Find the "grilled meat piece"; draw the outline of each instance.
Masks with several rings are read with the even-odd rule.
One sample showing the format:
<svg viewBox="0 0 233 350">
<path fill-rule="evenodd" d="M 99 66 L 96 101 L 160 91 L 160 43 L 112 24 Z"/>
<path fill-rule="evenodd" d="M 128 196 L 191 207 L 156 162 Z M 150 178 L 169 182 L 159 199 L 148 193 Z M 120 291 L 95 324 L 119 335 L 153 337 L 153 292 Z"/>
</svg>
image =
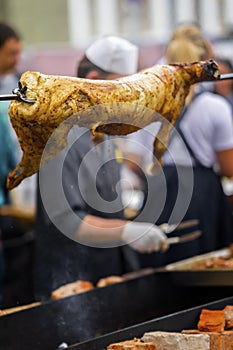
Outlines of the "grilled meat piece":
<svg viewBox="0 0 233 350">
<path fill-rule="evenodd" d="M 225 326 L 225 319 L 224 310 L 214 310 L 202 309 L 200 316 L 200 318 L 197 326 L 199 331 L 216 332 L 221 332 L 224 330 Z"/>
<path fill-rule="evenodd" d="M 94 288 L 94 286 L 91 282 L 87 281 L 80 280 L 73 282 L 62 286 L 55 290 L 51 293 L 51 299 L 55 299 L 55 300 L 59 299 L 73 295 L 85 292 L 90 290 Z"/>
<path fill-rule="evenodd" d="M 182 330 L 182 334 L 202 334 L 207 335 L 209 336 L 210 344 L 210 350 L 222 350 L 224 349 L 220 346 L 222 343 L 222 332 L 214 332 L 200 331 L 196 329 L 191 329 L 187 330 Z"/>
<path fill-rule="evenodd" d="M 99 279 L 99 281 L 98 281 L 96 286 L 99 287 L 104 287 L 112 284 L 119 283 L 124 281 L 124 278 L 120 276 L 110 276 L 103 278 Z"/>
<path fill-rule="evenodd" d="M 157 350 L 156 345 L 150 342 L 143 342 L 139 339 L 135 338 L 134 340 L 129 340 L 117 343 L 112 344 L 107 347 L 107 350 Z"/>
<path fill-rule="evenodd" d="M 202 261 L 198 261 L 193 264 L 192 267 L 193 270 L 200 270 L 207 269 L 209 270 L 214 269 L 223 270 L 232 269 L 233 267 L 233 257 L 231 256 L 229 257 L 213 257 Z"/>
<path fill-rule="evenodd" d="M 12 101 L 9 110 L 11 121 L 19 140 L 23 153 L 22 159 L 18 165 L 8 176 L 7 187 L 12 190 L 25 178 L 37 172 L 43 164 L 57 155 L 67 144 L 67 134 L 74 124 L 91 129 L 95 133 L 106 133 L 112 135 L 126 135 L 142 128 L 154 121 L 161 121 L 162 125 L 154 143 L 154 156 L 160 161 L 169 141 L 169 134 L 172 127 L 181 113 L 183 107 L 191 85 L 198 82 L 219 79 L 218 67 L 215 62 L 211 60 L 187 64 L 157 65 L 133 75 L 112 81 L 92 80 L 60 76 L 45 75 L 37 72 L 24 72 L 20 80 L 22 88 L 26 90 L 26 97 L 37 101 L 33 104 L 17 101 Z M 47 143 L 47 151 L 41 164 L 41 157 Z M 55 137 L 51 136 L 56 129 Z"/>
<path fill-rule="evenodd" d="M 154 331 L 148 332 L 143 335 L 142 340 L 146 342 L 151 342 L 155 344 L 157 349 L 160 350 L 210 350 L 210 340 L 208 335 L 202 334 L 184 334 L 176 332 Z"/>
<path fill-rule="evenodd" d="M 233 329 L 233 307 L 232 305 L 228 305 L 224 308 L 225 322 L 225 330 Z"/>
</svg>

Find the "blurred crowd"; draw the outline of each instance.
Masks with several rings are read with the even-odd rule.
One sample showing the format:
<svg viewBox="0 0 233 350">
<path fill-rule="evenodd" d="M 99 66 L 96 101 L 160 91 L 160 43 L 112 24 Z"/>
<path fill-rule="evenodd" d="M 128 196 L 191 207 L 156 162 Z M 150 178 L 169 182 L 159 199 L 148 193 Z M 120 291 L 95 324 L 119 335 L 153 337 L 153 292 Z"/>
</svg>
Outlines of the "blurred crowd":
<svg viewBox="0 0 233 350">
<path fill-rule="evenodd" d="M 48 299 L 52 291 L 62 285 L 80 279 L 96 282 L 101 277 L 117 275 L 147 267 L 156 267 L 228 246 L 233 240 L 233 224 L 231 190 L 225 191 L 225 184 L 229 187 L 233 180 L 233 80 L 229 79 L 220 82 L 196 84 L 192 86 L 181 115 L 172 132 L 168 148 L 163 157 L 162 176 L 151 173 L 153 157 L 153 144 L 155 137 L 160 137 L 161 122 L 153 123 L 141 130 L 121 138 L 107 138 L 103 135 L 94 135 L 102 140 L 93 150 L 93 139 L 90 131 L 75 127 L 71 136 L 76 140 L 64 159 L 64 152 L 41 169 L 40 173 L 26 179 L 14 190 L 8 191 L 6 184 L 8 175 L 20 161 L 22 153 L 15 131 L 11 125 L 8 110 L 10 101 L 0 101 L 0 298 L 0 308 Z M 87 79 L 113 80 L 136 73 L 139 68 L 140 48 L 121 37 L 107 36 L 98 39 L 88 47 L 77 64 L 77 77 Z M 194 62 L 213 59 L 218 63 L 221 74 L 233 73 L 232 59 L 215 55 L 213 46 L 203 34 L 200 27 L 194 24 L 182 24 L 175 29 L 167 45 L 164 56 L 153 63 L 162 65 Z M 21 73 L 16 70 L 23 50 L 22 38 L 13 28 L 4 23 L 0 23 L 0 95 L 10 94 L 18 85 Z M 161 225 L 168 222 L 174 224 L 187 220 L 195 220 L 202 235 L 194 241 L 170 247 Z M 152 207 L 155 212 L 161 197 L 164 180 L 167 191 L 163 210 L 155 223 L 152 218 L 145 221 L 138 219 L 146 204 L 152 190 Z M 66 197 L 76 217 L 71 216 L 60 199 L 56 186 L 56 169 L 63 167 L 64 182 L 63 186 Z M 94 208 L 82 197 L 82 191 L 93 201 L 93 192 L 89 193 L 92 183 L 96 181 L 97 193 L 108 203 L 110 210 L 99 199 Z M 50 213 L 44 206 L 38 177 L 51 196 Z M 186 180 L 191 168 L 193 179 L 193 188 L 190 203 L 186 203 L 186 194 L 190 183 Z M 81 169 L 82 161 L 90 153 L 90 160 L 85 163 L 85 168 L 78 181 L 76 172 Z M 171 236 L 183 235 L 183 231 L 174 231 Z M 62 233 L 59 229 L 60 222 L 66 222 Z M 180 198 L 177 204 L 178 189 Z M 117 207 L 117 200 L 122 204 Z"/>
</svg>

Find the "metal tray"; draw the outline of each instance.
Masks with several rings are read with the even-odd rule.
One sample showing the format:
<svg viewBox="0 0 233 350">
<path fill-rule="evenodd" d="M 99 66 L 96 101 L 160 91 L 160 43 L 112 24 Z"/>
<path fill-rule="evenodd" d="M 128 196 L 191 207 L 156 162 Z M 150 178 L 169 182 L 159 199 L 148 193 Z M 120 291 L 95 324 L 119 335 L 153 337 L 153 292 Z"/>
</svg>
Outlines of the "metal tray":
<svg viewBox="0 0 233 350">
<path fill-rule="evenodd" d="M 204 262 L 211 258 L 222 257 L 228 258 L 233 256 L 233 252 L 230 248 L 225 248 L 220 250 L 215 251 L 205 254 L 197 256 L 167 265 L 161 268 L 156 269 L 156 273 L 166 273 L 170 278 L 172 283 L 184 286 L 205 286 L 228 287 L 233 287 L 233 268 L 227 268 L 195 269 L 194 264 L 200 262 Z"/>
<path fill-rule="evenodd" d="M 90 340 L 68 347 L 67 349 L 74 350 L 105 350 L 109 344 L 130 339 L 142 337 L 145 332 L 156 331 L 160 331 L 179 332 L 185 329 L 193 329 L 197 327 L 197 324 L 201 310 L 204 308 L 215 310 L 216 309 L 223 309 L 227 305 L 233 305 L 233 297 L 223 299 L 210 303 L 204 304 L 199 306 L 158 318 L 117 331 L 98 337 L 94 339 Z"/>
<path fill-rule="evenodd" d="M 176 312 L 209 302 L 232 296 L 233 292 L 232 288 L 199 287 L 186 287 L 172 285 L 167 275 L 148 271 L 145 275 L 135 274 L 135 277 L 116 284 L 101 288 L 96 288 L 87 292 L 58 300 L 45 302 L 35 307 L 1 317 L 0 318 L 0 350 L 7 350 L 56 350 L 64 341 L 68 346 L 90 340 L 108 333 Z M 91 350 L 96 348 L 90 346 L 85 349 Z"/>
</svg>

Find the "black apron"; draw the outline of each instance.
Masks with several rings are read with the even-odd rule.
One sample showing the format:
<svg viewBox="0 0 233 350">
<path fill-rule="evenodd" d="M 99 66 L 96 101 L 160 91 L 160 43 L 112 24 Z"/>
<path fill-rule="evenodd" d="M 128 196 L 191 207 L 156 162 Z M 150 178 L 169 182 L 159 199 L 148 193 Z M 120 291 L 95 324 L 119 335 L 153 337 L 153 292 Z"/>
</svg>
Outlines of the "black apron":
<svg viewBox="0 0 233 350">
<path fill-rule="evenodd" d="M 86 246 L 78 243 L 67 237 L 59 231 L 51 221 L 47 214 L 42 201 L 40 192 L 38 187 L 37 192 L 37 217 L 36 224 L 34 264 L 34 283 L 36 300 L 43 300 L 49 298 L 52 291 L 60 286 L 74 281 L 79 279 L 91 281 L 95 284 L 100 278 L 112 275 L 120 275 L 139 267 L 139 265 L 133 266 L 131 263 L 131 257 L 133 263 L 133 253 L 129 247 L 103 248 L 95 248 Z M 84 217 L 88 214 L 106 218 L 114 218 L 123 219 L 123 211 L 115 211 L 107 213 L 100 209 L 98 202 L 95 208 L 83 199 L 80 189 L 80 184 L 76 174 L 83 160 L 93 146 L 91 139 L 91 133 L 87 132 L 77 140 L 68 153 L 65 160 L 63 168 L 63 186 L 67 200 L 74 211 L 80 217 Z M 119 193 L 112 189 L 113 185 L 118 183 L 120 178 L 119 165 L 114 158 L 110 162 L 106 162 L 100 169 L 96 177 L 96 186 L 101 198 L 106 199 L 111 209 L 111 203 Z M 82 178 L 79 179 L 82 183 L 81 187 L 88 197 L 93 175 L 93 166 L 94 158 L 93 162 L 88 161 L 83 165 L 84 171 Z M 51 167 L 51 172 L 56 171 L 60 165 L 55 159 Z M 70 216 L 61 211 L 62 220 L 66 220 L 71 224 Z M 96 160 L 103 153 L 97 155 L 101 148 L 96 148 Z M 55 204 L 59 202 L 59 198 L 56 198 Z M 49 181 L 48 176 L 45 180 Z M 51 178 L 53 181 L 53 172 Z M 56 194 L 50 193 L 55 196 Z"/>
</svg>

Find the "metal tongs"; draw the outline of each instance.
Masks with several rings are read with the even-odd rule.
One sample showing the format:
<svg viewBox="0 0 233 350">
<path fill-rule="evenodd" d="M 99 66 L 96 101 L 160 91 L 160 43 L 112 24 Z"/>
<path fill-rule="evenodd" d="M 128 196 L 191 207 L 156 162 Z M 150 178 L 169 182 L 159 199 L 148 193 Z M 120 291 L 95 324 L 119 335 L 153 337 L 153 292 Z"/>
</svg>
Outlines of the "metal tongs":
<svg viewBox="0 0 233 350">
<path fill-rule="evenodd" d="M 27 89 L 27 86 L 23 87 L 22 86 L 21 82 L 19 80 L 18 84 L 18 88 L 13 89 L 11 94 L 0 95 L 0 101 L 6 101 L 15 100 L 27 103 L 35 103 L 36 101 L 37 100 L 32 100 L 27 98 L 25 94 Z"/>
<path fill-rule="evenodd" d="M 184 221 L 178 224 L 172 224 L 164 223 L 159 226 L 162 231 L 166 234 L 170 234 L 172 232 L 176 230 L 181 230 L 183 229 L 197 226 L 199 224 L 199 220 L 195 219 L 191 220 Z"/>
<path fill-rule="evenodd" d="M 199 224 L 199 220 L 193 219 L 195 220 L 189 220 L 182 222 L 179 224 L 171 224 L 165 223 L 159 226 L 162 231 L 167 235 L 176 230 L 181 230 L 186 228 L 193 227 L 197 226 Z M 170 237 L 166 240 L 169 244 L 173 244 L 182 243 L 194 240 L 200 237 L 202 233 L 200 230 L 196 230 L 189 233 L 181 235 L 181 236 Z"/>
</svg>

